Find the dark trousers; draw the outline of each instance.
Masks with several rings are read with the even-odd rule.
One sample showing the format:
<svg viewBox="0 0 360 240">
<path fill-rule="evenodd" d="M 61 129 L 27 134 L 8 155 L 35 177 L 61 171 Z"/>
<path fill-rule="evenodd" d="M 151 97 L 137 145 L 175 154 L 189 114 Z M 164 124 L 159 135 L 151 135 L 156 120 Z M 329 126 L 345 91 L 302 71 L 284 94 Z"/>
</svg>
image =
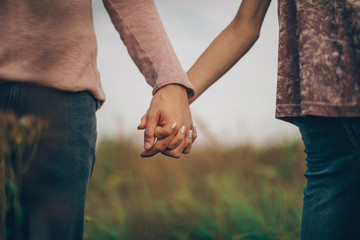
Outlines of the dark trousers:
<svg viewBox="0 0 360 240">
<path fill-rule="evenodd" d="M 307 240 L 325 240 L 360 239 L 360 118 L 336 118 L 314 117 L 295 118 L 294 122 L 300 129 L 305 147 L 307 166 L 307 170 L 305 176 L 307 179 L 307 185 L 304 191 L 304 201 L 302 223 L 302 239 Z"/>
<path fill-rule="evenodd" d="M 83 238 L 84 218 L 84 208 L 88 185 L 94 164 L 95 158 L 96 128 L 96 100 L 87 92 L 68 92 L 25 83 L 6 83 L 0 85 L 0 111 L 14 111 L 18 116 L 32 114 L 48 122 L 48 127 L 42 132 L 36 156 L 29 169 L 22 177 L 20 193 L 20 199 L 23 212 L 22 227 L 22 239 L 40 240 L 47 239 L 57 239 L 62 240 Z"/>
</svg>

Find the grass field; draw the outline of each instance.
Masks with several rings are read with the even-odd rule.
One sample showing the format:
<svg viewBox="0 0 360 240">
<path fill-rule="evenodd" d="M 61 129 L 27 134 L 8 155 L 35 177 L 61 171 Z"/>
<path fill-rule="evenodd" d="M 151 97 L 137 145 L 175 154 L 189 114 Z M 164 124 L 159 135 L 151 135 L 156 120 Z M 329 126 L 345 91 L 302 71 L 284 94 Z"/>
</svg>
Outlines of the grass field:
<svg viewBox="0 0 360 240">
<path fill-rule="evenodd" d="M 299 141 L 277 142 L 262 147 L 244 144 L 230 147 L 221 147 L 217 144 L 193 147 L 192 153 L 179 159 L 173 159 L 158 155 L 153 158 L 143 159 L 139 157 L 141 150 L 131 137 L 120 137 L 116 139 L 102 139 L 97 146 L 97 159 L 89 189 L 86 209 L 85 240 L 132 240 L 153 239 L 160 240 L 176 239 L 183 240 L 264 239 L 299 239 L 302 202 L 302 190 L 305 184 L 304 172 L 305 168 L 303 145 Z M 46 127 L 46 123 L 37 120 L 32 117 L 17 118 L 12 114 L 0 115 L 0 239 L 5 239 L 5 213 L 10 211 L 16 216 L 21 216 L 17 183 L 21 182 L 21 173 L 26 170 L 34 155 L 41 130 Z M 14 226 L 18 226 L 18 218 L 14 218 Z M 5 194 L 5 188 L 10 190 Z"/>
<path fill-rule="evenodd" d="M 5 240 L 7 237 L 7 233 L 12 232 L 12 239 L 20 239 L 20 224 L 22 216 L 22 211 L 20 201 L 20 188 L 23 173 L 28 169 L 34 159 L 40 135 L 42 130 L 47 127 L 47 123 L 30 115 L 19 118 L 14 113 L 6 113 L 0 112 L 0 240 Z M 7 227 L 6 222 L 13 227 L 11 229 Z M 11 219 L 6 217 L 12 215 Z"/>
<path fill-rule="evenodd" d="M 303 175 L 305 168 L 303 145 L 299 142 L 285 142 L 259 147 L 244 145 L 229 148 L 213 146 L 193 148 L 192 153 L 179 159 L 170 159 L 160 155 L 150 159 L 141 159 L 138 154 L 142 151 L 133 142 L 126 138 L 106 139 L 98 143 L 96 164 L 89 189 L 86 209 L 85 240 L 129 239 L 133 240 L 150 239 L 173 239 L 188 240 L 217 239 L 299 239 L 302 202 L 302 192 L 305 182 Z"/>
</svg>

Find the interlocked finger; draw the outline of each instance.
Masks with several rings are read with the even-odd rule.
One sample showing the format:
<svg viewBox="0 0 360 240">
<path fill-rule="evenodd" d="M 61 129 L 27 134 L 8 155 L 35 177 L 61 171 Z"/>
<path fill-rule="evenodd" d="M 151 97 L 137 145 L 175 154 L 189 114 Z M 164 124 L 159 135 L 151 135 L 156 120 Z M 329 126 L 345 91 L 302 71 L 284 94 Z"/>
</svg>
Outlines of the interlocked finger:
<svg viewBox="0 0 360 240">
<path fill-rule="evenodd" d="M 193 139 L 192 140 L 193 135 L 192 137 L 193 133 L 193 130 L 189 130 L 187 136 L 185 137 L 185 141 L 183 153 L 189 153 L 192 145 Z"/>
<path fill-rule="evenodd" d="M 175 137 L 171 140 L 168 146 L 169 147 L 167 148 L 172 150 L 178 147 L 183 141 L 185 137 L 185 126 L 182 126 L 180 132 L 179 130 Z"/>
<path fill-rule="evenodd" d="M 166 137 L 167 137 L 173 133 L 174 130 L 175 132 L 177 125 L 176 121 L 175 123 L 170 126 L 169 125 L 165 126 L 161 127 L 163 126 L 157 126 L 155 130 L 155 137 L 158 139 L 162 139 Z"/>
</svg>

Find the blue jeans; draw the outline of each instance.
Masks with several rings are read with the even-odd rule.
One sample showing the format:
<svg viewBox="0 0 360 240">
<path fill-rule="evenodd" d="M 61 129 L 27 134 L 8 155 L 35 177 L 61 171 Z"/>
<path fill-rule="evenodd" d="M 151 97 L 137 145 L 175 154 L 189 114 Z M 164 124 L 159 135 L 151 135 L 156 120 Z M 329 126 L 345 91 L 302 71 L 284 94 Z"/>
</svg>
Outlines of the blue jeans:
<svg viewBox="0 0 360 240">
<path fill-rule="evenodd" d="M 85 198 L 95 159 L 96 125 L 96 101 L 89 92 L 69 92 L 23 83 L 6 83 L 0 85 L 0 111 L 11 111 L 19 115 L 32 114 L 49 122 L 49 127 L 42 133 L 38 148 L 37 154 L 28 171 L 24 174 L 21 186 L 20 197 L 23 213 L 22 239 L 40 240 L 47 239 L 57 239 L 62 240 L 75 239 L 79 240 L 83 238 Z M 9 239 L 15 237 L 10 235 Z"/>
<path fill-rule="evenodd" d="M 299 127 L 305 147 L 307 165 L 307 169 L 305 175 L 307 179 L 307 184 L 304 190 L 304 200 L 302 221 L 301 238 L 307 240 L 360 239 L 360 118 L 335 118 L 317 117 L 307 116 L 309 117 L 295 118 L 293 123 Z"/>
</svg>

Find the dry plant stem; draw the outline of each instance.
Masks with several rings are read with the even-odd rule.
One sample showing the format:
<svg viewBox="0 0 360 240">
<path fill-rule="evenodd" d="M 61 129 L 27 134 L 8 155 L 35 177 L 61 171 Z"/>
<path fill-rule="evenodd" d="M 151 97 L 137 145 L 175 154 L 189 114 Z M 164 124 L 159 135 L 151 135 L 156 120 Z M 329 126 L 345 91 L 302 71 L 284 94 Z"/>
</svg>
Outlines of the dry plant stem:
<svg viewBox="0 0 360 240">
<path fill-rule="evenodd" d="M 36 155 L 37 149 L 38 149 L 38 145 L 40 140 L 40 134 L 37 134 L 34 139 L 33 146 L 33 148 L 29 157 L 28 158 L 27 162 L 23 162 L 21 169 L 21 175 L 27 172 L 31 165 Z"/>
<path fill-rule="evenodd" d="M 11 224 L 13 227 L 14 239 L 20 239 L 20 227 L 22 224 L 21 220 L 22 218 L 22 211 L 20 201 L 20 190 L 21 186 L 20 185 L 22 176 L 21 172 L 21 168 L 22 162 L 22 151 L 20 150 L 16 154 L 15 161 L 12 165 L 11 160 L 5 161 L 6 165 L 6 184 L 8 197 L 7 198 L 8 204 L 7 202 L 8 207 L 7 212 L 13 216 L 12 222 Z"/>
<path fill-rule="evenodd" d="M 16 240 L 21 239 L 21 233 L 20 229 L 22 225 L 22 211 L 20 201 L 20 194 L 22 178 L 23 175 L 29 168 L 36 155 L 37 148 L 40 138 L 40 133 L 47 126 L 46 122 L 40 120 L 32 116 L 26 116 L 19 119 L 12 113 L 0 113 L 0 196 L 0 240 L 6 240 L 8 232 L 12 233 L 12 239 Z"/>
</svg>

